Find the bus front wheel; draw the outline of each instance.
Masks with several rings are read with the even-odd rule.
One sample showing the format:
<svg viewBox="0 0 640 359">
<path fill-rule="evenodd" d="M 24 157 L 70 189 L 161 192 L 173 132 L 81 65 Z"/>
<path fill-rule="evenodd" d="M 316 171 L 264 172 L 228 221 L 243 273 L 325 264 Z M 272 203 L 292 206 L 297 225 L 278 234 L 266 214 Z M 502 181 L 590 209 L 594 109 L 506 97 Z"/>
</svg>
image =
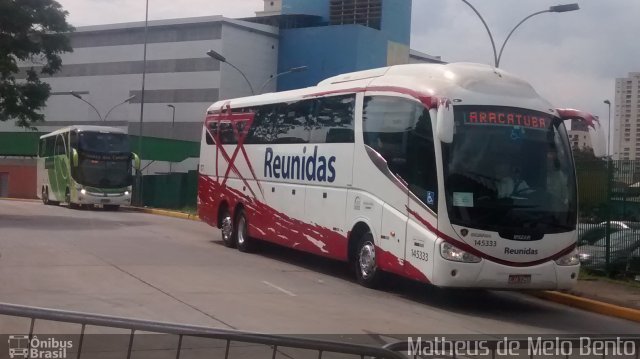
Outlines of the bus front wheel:
<svg viewBox="0 0 640 359">
<path fill-rule="evenodd" d="M 79 208 L 77 204 L 71 202 L 71 196 L 69 188 L 66 189 L 65 197 L 65 201 L 70 209 L 77 209 Z"/>
<path fill-rule="evenodd" d="M 363 234 L 358 243 L 355 261 L 356 276 L 358 283 L 368 288 L 374 288 L 379 286 L 382 274 L 377 265 L 376 258 L 376 250 L 372 234 L 370 231 Z"/>
<path fill-rule="evenodd" d="M 242 252 L 251 252 L 254 248 L 254 244 L 253 240 L 249 237 L 248 232 L 248 222 L 244 211 L 242 208 L 238 210 L 236 217 L 235 234 L 235 240 L 238 250 Z"/>
</svg>

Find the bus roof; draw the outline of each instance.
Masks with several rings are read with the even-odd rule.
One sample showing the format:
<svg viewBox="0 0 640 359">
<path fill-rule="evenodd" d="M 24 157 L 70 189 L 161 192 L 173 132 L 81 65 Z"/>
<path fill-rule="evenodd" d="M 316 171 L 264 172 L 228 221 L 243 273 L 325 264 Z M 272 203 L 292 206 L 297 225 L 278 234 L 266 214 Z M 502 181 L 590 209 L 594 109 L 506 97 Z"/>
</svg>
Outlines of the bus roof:
<svg viewBox="0 0 640 359">
<path fill-rule="evenodd" d="M 106 126 L 79 125 L 74 125 L 72 126 L 65 127 L 44 135 L 40 137 L 40 139 L 45 138 L 74 130 L 81 132 L 85 131 L 88 132 L 102 132 L 119 133 L 126 134 L 127 132 L 119 128 Z"/>
<path fill-rule="evenodd" d="M 234 108 L 252 106 L 289 101 L 326 94 L 368 91 L 395 91 L 402 88 L 424 96 L 446 97 L 452 99 L 461 99 L 460 104 L 509 105 L 509 101 L 513 101 L 515 107 L 525 107 L 546 112 L 553 108 L 550 103 L 541 97 L 528 82 L 506 71 L 487 65 L 471 63 L 451 63 L 447 64 L 406 64 L 343 74 L 323 80 L 316 86 L 293 90 L 219 101 L 210 106 L 208 110 L 211 114 L 227 104 Z"/>
</svg>

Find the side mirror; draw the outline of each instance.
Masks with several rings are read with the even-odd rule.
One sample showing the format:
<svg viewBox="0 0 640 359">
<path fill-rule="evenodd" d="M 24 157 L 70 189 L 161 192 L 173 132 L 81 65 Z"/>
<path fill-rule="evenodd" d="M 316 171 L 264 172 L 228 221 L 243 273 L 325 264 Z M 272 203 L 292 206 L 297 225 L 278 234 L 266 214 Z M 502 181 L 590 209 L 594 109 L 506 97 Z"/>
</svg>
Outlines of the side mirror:
<svg viewBox="0 0 640 359">
<path fill-rule="evenodd" d="M 74 148 L 72 148 L 72 163 L 73 167 L 78 167 L 79 163 L 78 153 L 76 149 Z"/>
<path fill-rule="evenodd" d="M 141 161 L 138 155 L 137 154 L 132 152 L 133 162 L 133 166 L 138 172 L 140 169 L 141 165 Z"/>
<path fill-rule="evenodd" d="M 449 101 L 446 99 L 439 102 L 437 113 L 436 122 L 436 126 L 437 136 L 440 141 L 444 143 L 453 143 L 454 128 L 455 124 L 454 119 L 453 107 Z"/>
<path fill-rule="evenodd" d="M 608 144 L 606 138 L 606 134 L 599 121 L 596 117 L 589 113 L 583 111 L 572 109 L 557 109 L 558 114 L 563 121 L 575 119 L 584 122 L 587 126 L 590 137 L 594 155 L 599 158 L 606 157 L 608 154 L 607 148 Z"/>
<path fill-rule="evenodd" d="M 599 123 L 593 128 L 589 127 L 589 133 L 594 153 L 596 157 L 600 158 L 608 156 L 606 135 L 605 130 L 601 127 Z"/>
</svg>

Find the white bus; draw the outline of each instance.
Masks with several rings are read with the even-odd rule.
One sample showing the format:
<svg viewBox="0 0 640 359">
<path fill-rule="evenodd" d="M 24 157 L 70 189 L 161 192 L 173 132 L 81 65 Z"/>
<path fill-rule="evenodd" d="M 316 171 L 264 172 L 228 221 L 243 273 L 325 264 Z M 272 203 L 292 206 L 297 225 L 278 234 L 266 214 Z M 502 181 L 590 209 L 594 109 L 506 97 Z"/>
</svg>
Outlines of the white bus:
<svg viewBox="0 0 640 359">
<path fill-rule="evenodd" d="M 121 205 L 129 205 L 131 201 L 132 183 L 132 168 L 139 168 L 140 161 L 137 155 L 130 151 L 129 137 L 125 131 L 117 128 L 100 126 L 71 126 L 40 136 L 37 169 L 37 192 L 44 204 L 53 204 L 66 203 L 71 207 L 101 205 L 106 209 L 116 210 Z"/>
<path fill-rule="evenodd" d="M 198 209 L 200 219 L 221 229 L 223 241 L 228 246 L 247 252 L 255 241 L 261 240 L 353 263 L 359 283 L 370 287 L 378 284 L 383 271 L 444 287 L 472 287 L 514 289 L 559 289 L 571 287 L 577 281 L 579 262 L 576 253 L 577 194 L 574 164 L 563 120 L 574 119 L 586 121 L 595 128 L 598 124 L 591 115 L 575 110 L 558 110 L 540 96 L 527 82 L 499 69 L 476 63 L 401 65 L 341 75 L 323 81 L 315 87 L 217 102 L 208 109 L 201 145 Z"/>
</svg>

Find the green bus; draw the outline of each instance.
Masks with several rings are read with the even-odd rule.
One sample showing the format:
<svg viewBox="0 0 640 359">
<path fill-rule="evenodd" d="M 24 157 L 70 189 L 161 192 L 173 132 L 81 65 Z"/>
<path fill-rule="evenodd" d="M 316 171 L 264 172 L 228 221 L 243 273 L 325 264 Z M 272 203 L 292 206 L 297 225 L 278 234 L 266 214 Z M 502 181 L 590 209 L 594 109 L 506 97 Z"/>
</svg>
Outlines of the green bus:
<svg viewBox="0 0 640 359">
<path fill-rule="evenodd" d="M 39 196 L 45 205 L 56 205 L 64 202 L 71 208 L 98 205 L 102 205 L 105 209 L 116 210 L 122 205 L 130 205 L 133 179 L 133 169 L 140 170 L 140 158 L 130 151 L 129 137 L 126 132 L 118 128 L 98 126 L 71 126 L 40 136 L 37 169 L 37 183 Z"/>
</svg>

